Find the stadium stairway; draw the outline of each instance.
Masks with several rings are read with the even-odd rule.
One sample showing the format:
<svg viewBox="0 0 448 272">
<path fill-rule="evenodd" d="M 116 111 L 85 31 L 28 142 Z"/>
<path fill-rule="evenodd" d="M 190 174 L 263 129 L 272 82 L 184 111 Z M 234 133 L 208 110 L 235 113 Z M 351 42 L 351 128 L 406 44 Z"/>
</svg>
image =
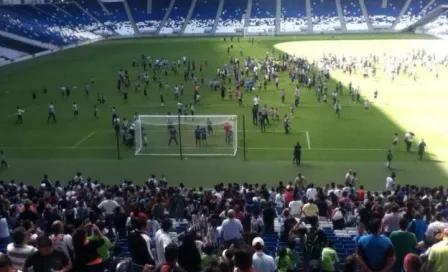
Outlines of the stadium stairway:
<svg viewBox="0 0 448 272">
<path fill-rule="evenodd" d="M 211 32 L 212 34 L 216 34 L 216 32 L 218 25 L 223 9 L 225 0 L 220 0 L 219 3 L 217 11 L 213 25 Z"/>
<path fill-rule="evenodd" d="M 187 26 L 189 23 L 192 16 L 194 10 L 196 6 L 197 0 L 192 0 L 190 7 L 187 14 L 185 18 L 185 20 L 182 26 L 180 31 L 180 35 L 184 34 L 185 30 L 186 30 Z"/>
<path fill-rule="evenodd" d="M 133 17 L 127 0 L 123 0 L 124 7 L 129 20 L 131 23 L 133 29 L 136 35 L 140 33 L 139 30 L 136 25 L 135 21 Z"/>
<path fill-rule="evenodd" d="M 202 33 L 211 33 L 216 19 L 217 11 L 219 8 L 220 0 L 197 0 L 195 4 L 194 10 L 187 24 L 184 32 L 185 34 Z"/>
<path fill-rule="evenodd" d="M 398 16 L 396 17 L 395 21 L 392 26 L 391 29 L 394 30 L 401 20 L 401 19 L 403 16 L 407 11 L 412 1 L 413 0 L 406 0 L 406 1 Z"/>
<path fill-rule="evenodd" d="M 171 0 L 166 12 L 163 18 L 156 31 L 156 34 L 160 34 L 162 29 L 166 25 L 167 21 L 176 1 L 177 0 Z"/>
<path fill-rule="evenodd" d="M 347 31 L 347 29 L 345 19 L 343 15 L 342 5 L 341 4 L 341 0 L 335 0 L 336 4 L 337 13 L 340 21 L 341 29 L 343 31 Z"/>
<path fill-rule="evenodd" d="M 371 31 L 373 30 L 372 22 L 371 21 L 367 10 L 366 5 L 364 0 L 359 0 L 359 2 L 361 9 L 363 15 L 366 21 L 368 30 Z"/>
</svg>

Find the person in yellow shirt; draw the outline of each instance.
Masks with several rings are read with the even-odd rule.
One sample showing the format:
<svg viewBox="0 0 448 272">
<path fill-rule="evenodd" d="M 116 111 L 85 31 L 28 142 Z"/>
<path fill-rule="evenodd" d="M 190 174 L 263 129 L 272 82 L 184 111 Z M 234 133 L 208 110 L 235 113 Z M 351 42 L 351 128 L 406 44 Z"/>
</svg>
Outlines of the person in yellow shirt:
<svg viewBox="0 0 448 272">
<path fill-rule="evenodd" d="M 308 224 L 309 220 L 309 218 L 318 216 L 318 208 L 316 204 L 314 204 L 314 200 L 311 199 L 307 201 L 309 202 L 305 204 L 302 209 L 303 214 L 306 216 L 305 220 Z"/>
<path fill-rule="evenodd" d="M 442 241 L 432 246 L 431 250 L 430 251 L 428 261 L 429 259 L 429 266 L 428 271 L 441 272 L 443 272 L 448 271 L 448 228 L 445 228 L 442 234 Z"/>
</svg>

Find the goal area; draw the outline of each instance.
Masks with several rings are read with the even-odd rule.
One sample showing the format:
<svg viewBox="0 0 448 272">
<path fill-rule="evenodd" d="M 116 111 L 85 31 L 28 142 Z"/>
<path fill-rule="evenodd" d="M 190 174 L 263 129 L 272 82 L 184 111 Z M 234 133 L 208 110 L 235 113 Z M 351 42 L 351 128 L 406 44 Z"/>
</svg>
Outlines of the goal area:
<svg viewBox="0 0 448 272">
<path fill-rule="evenodd" d="M 235 156 L 238 148 L 238 120 L 237 115 L 140 115 L 136 122 L 135 133 L 135 155 L 166 156 Z"/>
</svg>

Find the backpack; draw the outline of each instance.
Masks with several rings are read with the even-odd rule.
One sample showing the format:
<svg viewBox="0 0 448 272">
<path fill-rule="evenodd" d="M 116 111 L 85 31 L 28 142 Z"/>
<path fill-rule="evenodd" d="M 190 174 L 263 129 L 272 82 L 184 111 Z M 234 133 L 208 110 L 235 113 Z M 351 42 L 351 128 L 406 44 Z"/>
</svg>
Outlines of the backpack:
<svg viewBox="0 0 448 272">
<path fill-rule="evenodd" d="M 304 236 L 304 251 L 307 255 L 313 259 L 320 258 L 323 247 L 319 240 L 319 230 L 317 229 L 310 229 Z"/>
</svg>

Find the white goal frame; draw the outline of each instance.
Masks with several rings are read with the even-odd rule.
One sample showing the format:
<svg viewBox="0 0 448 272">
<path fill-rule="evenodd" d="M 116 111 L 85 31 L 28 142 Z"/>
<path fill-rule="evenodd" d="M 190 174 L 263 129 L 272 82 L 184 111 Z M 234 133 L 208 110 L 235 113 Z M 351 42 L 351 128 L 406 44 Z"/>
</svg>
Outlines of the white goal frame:
<svg viewBox="0 0 448 272">
<path fill-rule="evenodd" d="M 194 119 L 195 118 L 227 118 L 230 123 L 231 121 L 233 134 L 232 135 L 232 147 L 225 147 L 219 148 L 213 147 L 213 149 L 225 149 L 227 150 L 233 147 L 233 153 L 190 153 L 187 151 L 192 149 L 182 147 L 182 156 L 236 156 L 238 149 L 238 115 L 194 115 Z M 134 155 L 139 156 L 180 156 L 180 153 L 172 154 L 174 153 L 145 153 L 141 152 L 143 148 L 143 140 L 141 131 L 142 123 L 141 119 L 146 117 L 159 118 L 174 118 L 181 121 L 182 126 L 182 120 L 189 118 L 191 119 L 193 116 L 189 115 L 139 115 L 137 120 L 135 122 L 135 150 Z M 148 137 L 148 142 L 152 141 Z M 179 124 L 176 124 L 176 129 Z M 213 124 L 214 127 L 218 124 Z"/>
</svg>

